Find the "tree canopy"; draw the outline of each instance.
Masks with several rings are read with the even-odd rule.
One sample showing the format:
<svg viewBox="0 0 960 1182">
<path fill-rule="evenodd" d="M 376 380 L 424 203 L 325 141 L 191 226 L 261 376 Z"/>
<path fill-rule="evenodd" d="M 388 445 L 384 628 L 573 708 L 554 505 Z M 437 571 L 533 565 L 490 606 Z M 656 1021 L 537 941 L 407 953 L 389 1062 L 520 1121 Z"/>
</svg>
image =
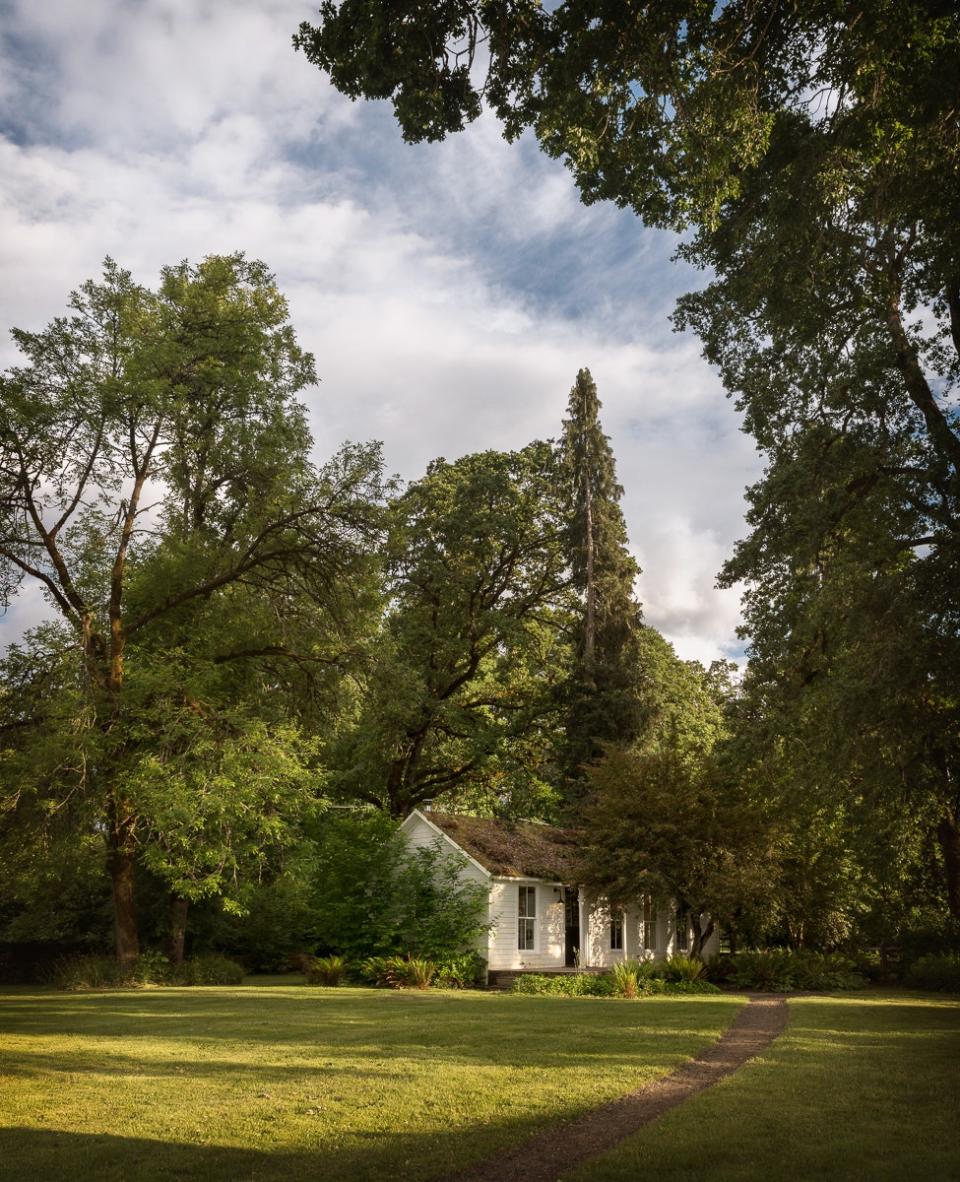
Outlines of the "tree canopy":
<svg viewBox="0 0 960 1182">
<path fill-rule="evenodd" d="M 25 362 L 7 371 L 0 386 L 0 581 L 7 600 L 25 579 L 37 582 L 60 620 L 32 634 L 8 656 L 0 724 L 5 738 L 6 837 L 21 845 L 28 816 L 43 842 L 60 826 L 102 842 L 111 877 L 118 957 L 126 961 L 138 955 L 133 869 L 141 859 L 184 899 L 223 892 L 246 860 L 260 865 L 265 850 L 318 794 L 307 782 L 306 746 L 293 713 L 281 709 L 285 683 L 276 663 L 287 656 L 293 673 L 328 661 L 332 638 L 351 618 L 379 525 L 379 456 L 374 448 L 347 448 L 321 470 L 312 465 L 305 414 L 295 395 L 314 380 L 313 358 L 298 347 L 280 294 L 265 266 L 237 255 L 167 268 L 153 293 L 108 259 L 102 282 L 88 282 L 71 298 L 71 313 L 39 332 L 13 331 Z"/>
<path fill-rule="evenodd" d="M 746 626 L 753 662 L 748 688 L 788 726 L 801 718 L 821 758 L 818 783 L 855 814 L 864 795 L 901 801 L 937 834 L 951 911 L 960 917 L 960 824 L 955 721 L 960 683 L 958 532 L 960 528 L 960 430 L 956 394 L 960 368 L 960 122 L 955 115 L 960 73 L 960 13 L 940 0 L 892 0 L 882 3 L 730 3 L 570 0 L 554 5 L 467 0 L 441 5 L 326 0 L 317 27 L 303 24 L 294 42 L 346 95 L 391 100 L 406 139 L 431 141 L 460 130 L 488 104 L 511 140 L 530 128 L 544 151 L 568 164 L 585 203 L 606 198 L 633 210 L 648 224 L 684 232 L 678 254 L 711 274 L 704 289 L 681 299 L 676 323 L 696 330 L 767 462 L 765 476 L 749 491 L 751 532 L 724 571 L 725 581 L 746 583 Z"/>
</svg>

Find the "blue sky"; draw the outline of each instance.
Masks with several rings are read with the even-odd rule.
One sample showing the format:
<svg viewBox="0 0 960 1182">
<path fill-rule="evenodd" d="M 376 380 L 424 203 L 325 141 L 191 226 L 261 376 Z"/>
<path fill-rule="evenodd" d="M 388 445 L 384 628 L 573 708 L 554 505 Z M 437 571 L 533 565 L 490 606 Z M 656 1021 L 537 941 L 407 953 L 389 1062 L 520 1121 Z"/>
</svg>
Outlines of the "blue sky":
<svg viewBox="0 0 960 1182">
<path fill-rule="evenodd" d="M 714 589 L 716 573 L 743 527 L 743 488 L 760 472 L 758 458 L 693 337 L 673 334 L 668 318 L 676 296 L 703 279 L 672 259 L 672 236 L 644 229 L 632 214 L 607 206 L 583 207 L 563 166 L 542 156 L 531 139 L 508 147 L 489 118 L 441 145 L 405 146 L 386 104 L 351 104 L 291 47 L 292 33 L 315 5 L 287 0 L 88 0 L 0 1 L 0 325 L 38 328 L 63 309 L 67 294 L 111 255 L 148 285 L 165 263 L 238 249 L 267 261 L 287 294 L 300 341 L 316 354 L 321 383 L 308 397 L 319 459 L 347 439 L 381 438 L 389 470 L 415 478 L 430 459 L 489 447 L 510 448 L 557 434 L 574 374 L 586 364 L 597 381 L 622 483 L 632 546 L 644 570 L 637 587 L 647 616 L 688 658 L 738 655 L 738 592 Z M 0 642 L 11 639 L 45 610 L 34 590 L 0 620 Z M 4 330 L 0 366 L 15 357 Z"/>
</svg>

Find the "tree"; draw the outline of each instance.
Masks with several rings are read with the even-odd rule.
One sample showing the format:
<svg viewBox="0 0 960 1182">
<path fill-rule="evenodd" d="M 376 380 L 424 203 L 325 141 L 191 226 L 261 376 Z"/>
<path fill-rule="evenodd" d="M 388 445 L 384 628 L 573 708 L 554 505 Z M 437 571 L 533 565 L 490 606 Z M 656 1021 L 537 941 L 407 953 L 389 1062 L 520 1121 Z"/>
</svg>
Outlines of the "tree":
<svg viewBox="0 0 960 1182">
<path fill-rule="evenodd" d="M 699 958 L 718 921 L 729 931 L 742 926 L 744 914 L 755 915 L 771 897 L 775 868 L 773 835 L 760 808 L 745 787 L 733 779 L 719 754 L 721 741 L 729 736 L 725 713 L 730 689 L 720 670 L 711 674 L 695 663 L 679 661 L 667 643 L 651 632 L 646 638 L 657 673 L 659 699 L 655 725 L 646 741 L 631 750 L 609 748 L 603 758 L 589 769 L 590 794 L 584 809 L 585 844 L 584 880 L 613 902 L 624 903 L 648 896 L 661 904 L 670 902 L 689 917 L 693 933 L 691 955 Z"/>
<path fill-rule="evenodd" d="M 875 783 L 881 795 L 903 775 L 939 841 L 947 899 L 960 917 L 960 821 L 955 720 L 960 664 L 958 529 L 960 518 L 960 430 L 955 396 L 960 370 L 960 129 L 955 110 L 960 66 L 960 24 L 954 4 L 923 0 L 848 5 L 697 2 L 510 4 L 471 0 L 439 6 L 327 0 L 317 28 L 304 24 L 294 42 L 351 97 L 391 98 L 407 140 L 440 139 L 477 116 L 485 98 L 512 139 L 531 127 L 546 152 L 568 164 L 586 203 L 605 198 L 634 209 L 647 223 L 688 232 L 679 254 L 713 275 L 706 289 L 681 301 L 678 325 L 696 329 L 769 464 L 766 476 L 750 491 L 752 534 L 725 573 L 748 583 L 747 618 L 754 658 L 768 678 L 795 673 L 793 706 L 805 713 L 808 694 L 820 705 L 822 760 L 838 794 L 854 783 L 859 765 L 878 771 L 872 752 L 893 753 Z M 901 633 L 904 642 L 874 646 L 863 621 Z M 875 654 L 891 674 L 878 685 L 865 653 Z M 485 81 L 473 66 L 481 46 L 489 58 Z M 840 734 L 865 736 L 860 749 L 842 740 Z M 903 671 L 906 693 L 890 679 Z"/>
<path fill-rule="evenodd" d="M 561 450 L 570 497 L 569 521 L 566 542 L 572 573 L 572 583 L 582 602 L 575 666 L 570 677 L 567 740 L 567 770 L 575 783 L 582 775 L 582 768 L 599 755 L 603 741 L 627 746 L 638 736 L 642 707 L 638 691 L 641 676 L 639 636 L 642 617 L 632 589 L 640 568 L 629 553 L 626 527 L 620 505 L 623 490 L 616 480 L 615 465 L 608 437 L 603 433 L 599 419 L 600 400 L 589 370 L 581 369 L 571 391 Z"/>
<path fill-rule="evenodd" d="M 537 758 L 525 772 L 516 756 L 519 743 L 528 757 L 539 732 L 549 744 L 556 713 L 555 687 L 565 668 L 564 612 L 569 605 L 555 451 L 547 444 L 535 443 L 515 453 L 483 452 L 452 462 L 434 460 L 424 478 L 411 484 L 392 504 L 387 573 L 389 606 L 368 675 L 355 727 L 347 731 L 332 760 L 343 771 L 334 779 L 342 795 L 386 807 L 393 816 L 403 816 L 420 803 L 447 794 L 472 794 L 475 806 L 504 807 L 526 778 L 528 807 L 547 787 L 536 775 Z M 517 771 L 520 785 L 507 783 L 506 769 Z"/>
<path fill-rule="evenodd" d="M 13 330 L 26 363 L 5 373 L 0 388 L 0 585 L 5 603 L 27 579 L 39 584 L 62 624 L 29 639 L 9 666 L 1 732 L 13 738 L 8 770 L 13 772 L 11 832 L 30 810 L 44 818 L 72 816 L 83 831 L 101 835 L 111 879 L 118 959 L 128 962 L 139 953 L 133 875 L 142 855 L 188 898 L 222 885 L 243 841 L 255 848 L 304 776 L 292 732 L 274 733 L 252 702 L 285 655 L 304 664 L 327 659 L 317 635 L 329 636 L 349 606 L 351 582 L 363 571 L 378 525 L 379 458 L 375 450 L 350 446 L 320 472 L 311 465 L 305 412 L 294 396 L 314 379 L 313 359 L 297 345 L 284 302 L 265 266 L 236 255 L 166 268 L 154 294 L 108 259 L 101 283 L 88 282 L 71 298 L 71 313 L 37 333 Z M 241 834 L 236 822 L 256 817 Z"/>
</svg>

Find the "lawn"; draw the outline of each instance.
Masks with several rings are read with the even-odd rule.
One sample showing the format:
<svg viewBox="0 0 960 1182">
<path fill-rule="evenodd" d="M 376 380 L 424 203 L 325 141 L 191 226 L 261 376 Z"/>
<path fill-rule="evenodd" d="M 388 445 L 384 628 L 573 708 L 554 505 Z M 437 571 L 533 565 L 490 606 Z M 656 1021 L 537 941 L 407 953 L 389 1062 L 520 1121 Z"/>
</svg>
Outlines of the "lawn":
<svg viewBox="0 0 960 1182">
<path fill-rule="evenodd" d="M 772 1179 L 816 1179 L 820 1182 L 945 1182 L 960 1178 L 960 1004 L 957 999 L 900 993 L 794 998 L 788 1030 L 761 1056 L 712 1089 L 693 1098 L 597 1160 L 568 1175 L 563 1182 L 634 1182 L 640 1177 L 666 1182 L 703 1178 L 713 1182 L 768 1182 Z"/>
<path fill-rule="evenodd" d="M 171 1179 L 276 1180 L 336 1178 L 339 1182 L 438 1178 L 552 1123 L 668 1072 L 721 1034 L 744 1002 L 735 996 L 655 998 L 639 1002 L 469 993 L 315 989 L 286 986 L 146 990 L 83 994 L 12 991 L 0 994 L 0 1169 L 4 1182 L 55 1180 L 111 1182 Z"/>
</svg>

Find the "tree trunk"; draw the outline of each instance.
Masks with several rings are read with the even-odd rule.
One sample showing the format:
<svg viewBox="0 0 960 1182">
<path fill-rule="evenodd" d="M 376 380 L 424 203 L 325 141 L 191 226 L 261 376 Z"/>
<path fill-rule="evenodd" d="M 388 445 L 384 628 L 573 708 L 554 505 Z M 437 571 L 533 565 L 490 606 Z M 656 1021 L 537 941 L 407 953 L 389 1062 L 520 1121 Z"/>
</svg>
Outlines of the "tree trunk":
<svg viewBox="0 0 960 1182">
<path fill-rule="evenodd" d="M 132 851 L 120 848 L 113 851 L 110 861 L 115 927 L 115 945 L 117 961 L 122 965 L 130 965 L 139 957 L 139 943 L 134 894 L 134 856 Z"/>
<path fill-rule="evenodd" d="M 185 938 L 189 901 L 184 898 L 172 896 L 170 906 L 170 924 L 168 934 L 167 956 L 173 966 L 183 965 L 184 955 Z"/>
<path fill-rule="evenodd" d="M 948 812 L 938 824 L 937 835 L 942 854 L 946 881 L 948 906 L 953 919 L 960 919 L 960 829 L 955 816 Z"/>
<path fill-rule="evenodd" d="M 692 935 L 690 951 L 691 958 L 703 961 L 703 950 L 713 933 L 715 925 L 713 919 L 709 918 L 705 926 L 702 926 L 702 913 L 692 909 L 690 913 L 690 921 L 692 929 Z"/>
</svg>

